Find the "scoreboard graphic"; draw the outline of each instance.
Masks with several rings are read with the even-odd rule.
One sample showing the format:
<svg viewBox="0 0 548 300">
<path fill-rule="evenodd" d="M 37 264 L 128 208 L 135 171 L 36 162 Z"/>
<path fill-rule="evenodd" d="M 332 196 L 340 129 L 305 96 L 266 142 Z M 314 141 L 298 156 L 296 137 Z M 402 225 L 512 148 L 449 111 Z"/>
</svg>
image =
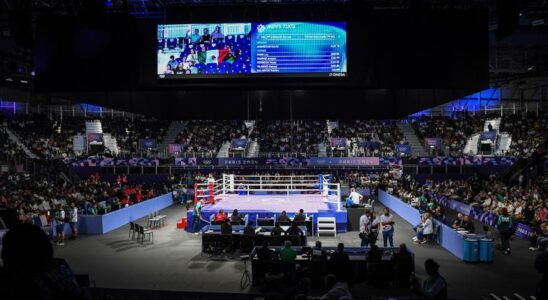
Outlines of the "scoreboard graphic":
<svg viewBox="0 0 548 300">
<path fill-rule="evenodd" d="M 342 22 L 267 22 L 260 23 L 176 24 L 158 25 L 158 78 L 188 78 L 249 76 L 256 77 L 347 77 L 347 49 L 346 24 Z"/>
</svg>

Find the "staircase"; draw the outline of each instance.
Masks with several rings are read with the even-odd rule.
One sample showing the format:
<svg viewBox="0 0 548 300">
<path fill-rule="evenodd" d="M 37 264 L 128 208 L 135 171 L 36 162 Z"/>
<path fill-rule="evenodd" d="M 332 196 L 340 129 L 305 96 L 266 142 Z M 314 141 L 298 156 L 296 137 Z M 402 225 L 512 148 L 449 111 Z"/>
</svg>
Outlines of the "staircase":
<svg viewBox="0 0 548 300">
<path fill-rule="evenodd" d="M 478 151 L 478 143 L 480 138 L 480 134 L 475 134 L 467 140 L 465 147 L 463 151 L 463 154 L 468 155 L 476 155 Z"/>
<path fill-rule="evenodd" d="M 220 148 L 217 155 L 217 158 L 225 158 L 229 157 L 229 152 L 231 145 L 231 143 L 229 142 L 224 142 Z"/>
<path fill-rule="evenodd" d="M 86 128 L 86 134 L 89 133 L 103 133 L 102 125 L 100 120 L 94 120 L 92 121 L 87 121 L 85 122 Z"/>
<path fill-rule="evenodd" d="M 252 140 L 249 145 L 246 157 L 249 158 L 255 158 L 259 156 L 259 146 L 257 141 L 256 140 Z"/>
<path fill-rule="evenodd" d="M 119 154 L 120 150 L 117 144 L 117 141 L 115 137 L 108 133 L 104 133 L 106 134 L 103 134 L 103 140 L 105 148 L 109 149 L 112 154 L 117 155 Z"/>
<path fill-rule="evenodd" d="M 498 133 L 500 128 L 501 118 L 494 118 L 496 119 L 491 119 L 487 120 L 484 122 L 484 126 L 483 131 L 489 131 L 488 127 L 490 123 L 492 126 L 494 131 Z"/>
<path fill-rule="evenodd" d="M 418 138 L 414 130 L 410 124 L 406 122 L 399 122 L 397 126 L 398 126 L 399 129 L 403 134 L 411 147 L 413 157 L 423 156 L 427 156 L 428 152 L 424 146 L 423 142 Z"/>
<path fill-rule="evenodd" d="M 80 134 L 73 136 L 73 151 L 76 155 L 80 155 L 86 152 L 86 145 L 85 136 Z"/>
<path fill-rule="evenodd" d="M 500 154 L 501 155 L 508 151 L 509 151 L 512 141 L 512 140 L 511 136 L 507 133 L 502 133 L 499 135 L 497 148 L 495 153 L 498 155 Z"/>
<path fill-rule="evenodd" d="M 23 151 L 28 157 L 32 159 L 36 159 L 38 158 L 33 152 L 29 150 L 25 144 L 21 142 L 21 140 L 6 126 L 5 125 L 5 130 L 7 134 L 10 139 L 14 143 L 23 150 Z"/>
<path fill-rule="evenodd" d="M 318 144 L 318 157 L 327 157 L 327 148 L 325 143 L 322 143 Z"/>
<path fill-rule="evenodd" d="M 186 121 L 172 121 L 161 144 L 159 146 L 159 151 L 162 157 L 167 158 L 169 155 L 168 150 L 169 144 L 174 144 L 176 141 L 177 135 L 183 130 L 187 123 Z"/>
</svg>

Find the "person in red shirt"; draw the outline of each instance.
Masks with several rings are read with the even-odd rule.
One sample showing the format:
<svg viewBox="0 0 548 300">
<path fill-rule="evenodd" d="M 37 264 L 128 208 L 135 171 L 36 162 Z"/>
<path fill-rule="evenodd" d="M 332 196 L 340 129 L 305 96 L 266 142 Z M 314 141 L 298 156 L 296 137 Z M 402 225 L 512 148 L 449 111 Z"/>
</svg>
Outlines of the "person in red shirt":
<svg viewBox="0 0 548 300">
<path fill-rule="evenodd" d="M 143 199 L 143 196 L 140 192 L 135 195 L 135 199 L 136 203 L 140 203 Z"/>
<path fill-rule="evenodd" d="M 214 221 L 223 221 L 227 220 L 227 216 L 226 215 L 222 209 L 220 209 L 216 215 L 215 214 Z"/>
</svg>

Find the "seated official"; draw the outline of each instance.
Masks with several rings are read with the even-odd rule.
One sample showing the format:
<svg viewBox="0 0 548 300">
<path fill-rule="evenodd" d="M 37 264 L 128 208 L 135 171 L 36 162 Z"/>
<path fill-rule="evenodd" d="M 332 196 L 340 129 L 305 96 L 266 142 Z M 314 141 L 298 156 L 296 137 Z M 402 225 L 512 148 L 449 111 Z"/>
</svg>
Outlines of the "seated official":
<svg viewBox="0 0 548 300">
<path fill-rule="evenodd" d="M 296 214 L 293 220 L 293 222 L 305 222 L 306 218 L 306 214 L 305 216 L 304 211 L 303 209 L 300 209 L 298 214 Z"/>
<path fill-rule="evenodd" d="M 459 213 L 457 215 L 457 219 L 454 221 L 452 225 L 453 229 L 457 229 L 462 228 L 462 225 L 464 221 L 464 217 L 463 214 Z"/>
<path fill-rule="evenodd" d="M 339 243 L 336 251 L 332 253 L 329 262 L 335 274 L 340 281 L 346 281 L 351 274 L 348 274 L 350 269 L 350 263 L 349 256 L 344 251 L 344 243 Z"/>
<path fill-rule="evenodd" d="M 230 222 L 241 223 L 243 223 L 243 219 L 240 215 L 237 209 L 234 209 L 231 216 L 230 217 Z"/>
<path fill-rule="evenodd" d="M 222 209 L 220 209 L 216 215 L 215 214 L 214 221 L 224 221 L 228 219 L 226 215 Z"/>
<path fill-rule="evenodd" d="M 292 236 L 301 236 L 303 235 L 303 231 L 299 228 L 295 222 L 294 221 L 287 231 L 287 235 Z"/>
<path fill-rule="evenodd" d="M 221 234 L 224 235 L 231 235 L 232 233 L 232 226 L 228 220 L 227 218 L 224 223 L 221 226 Z"/>
<path fill-rule="evenodd" d="M 296 259 L 297 254 L 295 250 L 291 247 L 291 242 L 289 241 L 285 241 L 284 243 L 284 247 L 280 252 L 280 259 L 282 263 L 289 264 L 294 264 Z"/>
<path fill-rule="evenodd" d="M 461 228 L 469 232 L 470 233 L 475 233 L 475 227 L 473 222 L 470 218 L 469 216 L 464 216 L 463 219 L 463 221 L 461 225 Z"/>
<path fill-rule="evenodd" d="M 275 227 L 272 229 L 271 236 L 282 236 L 280 235 L 284 234 L 284 230 L 281 228 L 279 223 L 276 223 Z"/>
<path fill-rule="evenodd" d="M 287 211 L 282 211 L 279 217 L 278 218 L 278 223 L 287 223 L 291 222 L 290 218 L 289 217 L 286 212 Z"/>
<path fill-rule="evenodd" d="M 249 223 L 245 226 L 244 231 L 244 235 L 247 236 L 255 236 L 255 229 L 253 228 L 251 223 Z"/>
</svg>

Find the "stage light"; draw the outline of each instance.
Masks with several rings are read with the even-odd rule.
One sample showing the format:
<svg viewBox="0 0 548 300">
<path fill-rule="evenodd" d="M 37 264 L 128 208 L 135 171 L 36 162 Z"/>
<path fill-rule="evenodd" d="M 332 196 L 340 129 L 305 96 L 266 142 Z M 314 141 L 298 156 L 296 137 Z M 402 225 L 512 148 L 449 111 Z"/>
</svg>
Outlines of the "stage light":
<svg viewBox="0 0 548 300">
<path fill-rule="evenodd" d="M 544 25 L 545 23 L 544 19 L 536 19 L 538 20 L 533 20 L 531 23 L 531 24 L 533 27 L 540 26 Z"/>
<path fill-rule="evenodd" d="M 21 83 L 26 84 L 29 82 L 26 80 L 20 80 Z"/>
<path fill-rule="evenodd" d="M 13 82 L 13 79 L 11 78 L 6 78 L 5 80 L 9 82 Z"/>
</svg>

